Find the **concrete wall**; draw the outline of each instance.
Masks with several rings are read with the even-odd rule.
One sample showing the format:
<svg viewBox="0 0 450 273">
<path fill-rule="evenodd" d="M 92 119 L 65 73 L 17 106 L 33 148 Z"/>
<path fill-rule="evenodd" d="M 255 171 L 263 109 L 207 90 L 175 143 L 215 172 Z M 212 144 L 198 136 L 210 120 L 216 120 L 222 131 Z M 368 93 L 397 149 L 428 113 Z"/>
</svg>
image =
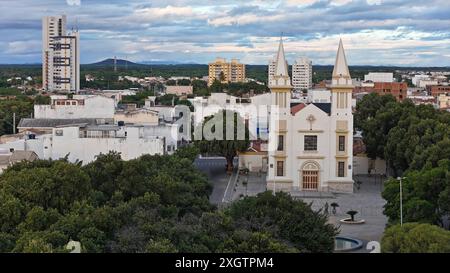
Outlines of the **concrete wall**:
<svg viewBox="0 0 450 273">
<path fill-rule="evenodd" d="M 115 106 L 114 99 L 108 98 L 101 96 L 74 96 L 74 99 L 84 99 L 84 105 L 34 105 L 34 117 L 38 119 L 64 119 L 87 118 L 99 118 L 110 119 L 114 118 Z"/>
<path fill-rule="evenodd" d="M 243 153 L 239 155 L 239 168 L 245 168 L 249 169 L 250 172 L 260 172 L 258 171 L 266 172 L 268 165 L 267 167 L 268 158 L 266 153 L 254 153 L 250 152 L 248 153 Z"/>
<path fill-rule="evenodd" d="M 132 112 L 116 112 L 114 115 L 114 120 L 117 124 L 118 121 L 123 121 L 126 123 L 136 124 L 149 125 L 158 125 L 159 120 L 158 113 L 149 111 L 136 111 Z"/>
<path fill-rule="evenodd" d="M 372 160 L 366 156 L 354 156 L 353 159 L 353 169 L 354 175 L 365 175 L 369 174 L 369 169 L 371 169 L 371 174 L 380 174 L 385 175 L 386 173 L 386 161 L 381 159 Z"/>
<path fill-rule="evenodd" d="M 56 159 L 62 158 L 69 154 L 69 159 L 72 163 L 77 160 L 83 161 L 83 165 L 95 160 L 95 157 L 100 154 L 105 154 L 111 151 L 121 152 L 122 159 L 127 160 L 135 159 L 145 154 L 164 154 L 164 140 L 161 138 L 141 138 L 140 135 L 139 128 L 127 128 L 127 137 L 121 138 L 79 138 L 79 128 L 75 127 L 70 127 L 68 128 L 62 128 L 63 132 L 63 136 L 58 136 L 54 133 L 53 138 L 51 158 Z M 61 129 L 53 129 L 57 131 Z"/>
</svg>

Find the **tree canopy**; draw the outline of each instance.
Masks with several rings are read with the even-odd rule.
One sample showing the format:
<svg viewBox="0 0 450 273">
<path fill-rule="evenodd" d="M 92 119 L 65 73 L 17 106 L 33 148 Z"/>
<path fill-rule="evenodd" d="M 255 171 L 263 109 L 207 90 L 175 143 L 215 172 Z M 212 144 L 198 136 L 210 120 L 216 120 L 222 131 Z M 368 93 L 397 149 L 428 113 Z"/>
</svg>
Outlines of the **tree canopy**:
<svg viewBox="0 0 450 273">
<path fill-rule="evenodd" d="M 155 156 L 145 155 L 135 160 L 123 161 L 118 153 L 101 154 L 95 161 L 85 165 L 70 163 L 64 159 L 55 161 L 42 160 L 18 163 L 8 168 L 0 177 L 0 252 L 66 252 L 66 245 L 70 240 L 79 241 L 83 252 L 125 252 L 129 253 L 158 252 L 332 252 L 336 230 L 327 221 L 326 216 L 319 212 L 315 212 L 303 202 L 294 200 L 287 194 L 266 192 L 255 197 L 249 197 L 235 203 L 223 210 L 218 210 L 209 203 L 210 185 L 205 176 L 197 170 L 193 163 L 196 148 L 192 146 L 178 151 L 173 155 Z"/>
<path fill-rule="evenodd" d="M 407 172 L 402 180 L 403 210 L 403 218 L 405 222 L 418 222 L 442 225 L 442 217 L 450 214 L 450 160 L 441 160 L 436 168 L 426 168 L 420 171 L 416 170 Z M 399 182 L 396 178 L 391 178 L 386 182 L 382 196 L 388 201 L 384 208 L 384 213 L 388 216 L 391 223 L 398 223 L 400 219 L 400 199 Z"/>
<path fill-rule="evenodd" d="M 382 246 L 382 252 L 393 253 L 450 253 L 450 231 L 445 230 L 433 225 L 427 224 L 411 223 L 407 223 L 402 226 L 398 225 L 390 227 L 386 230 L 382 239 L 381 248 Z"/>
<path fill-rule="evenodd" d="M 202 153 L 207 153 L 213 155 L 217 155 L 225 157 L 227 161 L 227 171 L 230 172 L 233 170 L 233 160 L 238 153 L 238 152 L 246 150 L 250 144 L 249 138 L 250 138 L 248 126 L 238 113 L 227 110 L 222 110 L 212 116 L 206 117 L 203 123 L 196 128 L 195 133 L 200 135 L 196 135 L 196 144 Z M 213 139 L 204 138 L 206 133 L 213 133 L 214 135 Z M 227 133 L 232 132 L 231 139 L 228 137 Z M 239 128 L 243 128 L 242 132 L 240 132 Z M 229 117 L 233 117 L 230 122 Z"/>
<path fill-rule="evenodd" d="M 355 126 L 363 131 L 364 143 L 366 144 L 368 156 L 372 158 L 379 157 L 386 160 L 395 177 L 400 176 L 404 177 L 403 182 L 403 216 L 405 222 L 422 222 L 442 225 L 443 216 L 449 215 L 450 194 L 450 113 L 434 109 L 431 105 L 414 105 L 409 99 L 399 103 L 391 95 L 381 96 L 375 94 L 365 95 L 357 105 L 357 110 L 355 116 Z M 399 209 L 400 197 L 399 182 L 393 178 L 387 181 L 382 195 L 387 201 L 384 212 L 389 218 L 390 223 L 398 223 L 400 218 Z"/>
<path fill-rule="evenodd" d="M 362 130 L 368 156 L 372 158 L 380 157 L 386 159 L 389 166 L 394 170 L 395 174 L 399 174 L 409 169 L 420 170 L 426 165 L 433 167 L 437 167 L 439 161 L 443 159 L 450 159 L 450 113 L 434 109 L 432 105 L 422 105 L 416 106 L 409 99 L 402 102 L 396 102 L 394 98 L 390 95 L 380 96 L 374 93 L 366 96 L 357 104 L 355 116 L 355 127 Z"/>
</svg>

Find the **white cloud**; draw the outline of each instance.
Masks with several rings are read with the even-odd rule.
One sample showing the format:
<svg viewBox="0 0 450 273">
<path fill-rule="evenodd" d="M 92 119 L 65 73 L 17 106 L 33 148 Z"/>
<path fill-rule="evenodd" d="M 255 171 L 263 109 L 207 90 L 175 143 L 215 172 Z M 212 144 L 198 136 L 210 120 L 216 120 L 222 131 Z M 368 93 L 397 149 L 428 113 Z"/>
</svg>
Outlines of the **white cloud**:
<svg viewBox="0 0 450 273">
<path fill-rule="evenodd" d="M 66 3 L 71 6 L 80 6 L 81 4 L 81 0 L 66 0 Z"/>
<path fill-rule="evenodd" d="M 9 42 L 6 50 L 5 53 L 15 55 L 20 55 L 25 54 L 23 55 L 34 54 L 40 52 L 41 46 L 41 41 L 12 41 L 14 42 Z"/>
<path fill-rule="evenodd" d="M 138 19 L 150 20 L 154 20 L 168 18 L 176 18 L 195 17 L 196 15 L 192 7 L 187 6 L 185 7 L 177 7 L 169 5 L 165 7 L 149 8 L 139 9 L 135 11 L 133 16 L 137 16 Z"/>
<path fill-rule="evenodd" d="M 243 25 L 251 24 L 260 22 L 265 23 L 284 20 L 285 16 L 281 14 L 269 15 L 263 16 L 256 14 L 248 13 L 235 16 L 226 16 L 210 19 L 208 19 L 208 24 L 215 27 L 220 26 Z"/>
<path fill-rule="evenodd" d="M 367 3 L 370 5 L 380 5 L 382 2 L 382 0 L 367 0 Z"/>
</svg>

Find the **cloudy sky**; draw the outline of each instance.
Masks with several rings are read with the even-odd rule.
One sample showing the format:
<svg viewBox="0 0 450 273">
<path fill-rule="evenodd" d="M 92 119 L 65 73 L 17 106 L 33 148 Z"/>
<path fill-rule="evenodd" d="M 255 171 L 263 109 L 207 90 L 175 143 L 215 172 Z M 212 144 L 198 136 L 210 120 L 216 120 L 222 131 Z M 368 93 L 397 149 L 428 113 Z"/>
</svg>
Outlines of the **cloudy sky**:
<svg viewBox="0 0 450 273">
<path fill-rule="evenodd" d="M 89 63 L 116 56 L 134 61 L 167 61 L 207 63 L 216 57 L 237 58 L 248 64 L 266 64 L 274 54 L 281 32 L 285 40 L 285 48 L 289 62 L 301 56 L 312 58 L 314 64 L 332 64 L 339 38 L 343 39 L 349 63 L 355 65 L 450 66 L 450 0 L 287 0 L 283 1 L 267 0 L 214 1 L 209 0 L 22 0 L 0 0 L 0 63 L 39 63 L 41 58 L 41 16 L 67 14 L 69 28 L 77 24 L 81 34 L 81 63 Z"/>
</svg>

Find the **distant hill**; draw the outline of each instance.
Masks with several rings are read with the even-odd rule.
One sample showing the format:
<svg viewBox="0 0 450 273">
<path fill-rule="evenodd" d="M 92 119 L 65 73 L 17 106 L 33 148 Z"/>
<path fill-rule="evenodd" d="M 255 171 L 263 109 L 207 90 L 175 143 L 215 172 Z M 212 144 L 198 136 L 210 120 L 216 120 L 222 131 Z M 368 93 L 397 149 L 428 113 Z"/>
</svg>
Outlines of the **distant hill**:
<svg viewBox="0 0 450 273">
<path fill-rule="evenodd" d="M 188 62 L 171 61 L 169 60 L 162 60 L 160 61 L 145 61 L 139 62 L 140 64 L 151 65 L 181 65 L 192 64 L 194 65 L 198 63 Z"/>
<path fill-rule="evenodd" d="M 86 64 L 89 66 L 114 66 L 115 61 L 113 58 L 109 58 L 99 62 L 90 64 Z M 125 60 L 121 59 L 117 59 L 116 61 L 116 65 L 119 67 L 126 66 L 145 66 L 144 64 L 140 64 Z"/>
</svg>

